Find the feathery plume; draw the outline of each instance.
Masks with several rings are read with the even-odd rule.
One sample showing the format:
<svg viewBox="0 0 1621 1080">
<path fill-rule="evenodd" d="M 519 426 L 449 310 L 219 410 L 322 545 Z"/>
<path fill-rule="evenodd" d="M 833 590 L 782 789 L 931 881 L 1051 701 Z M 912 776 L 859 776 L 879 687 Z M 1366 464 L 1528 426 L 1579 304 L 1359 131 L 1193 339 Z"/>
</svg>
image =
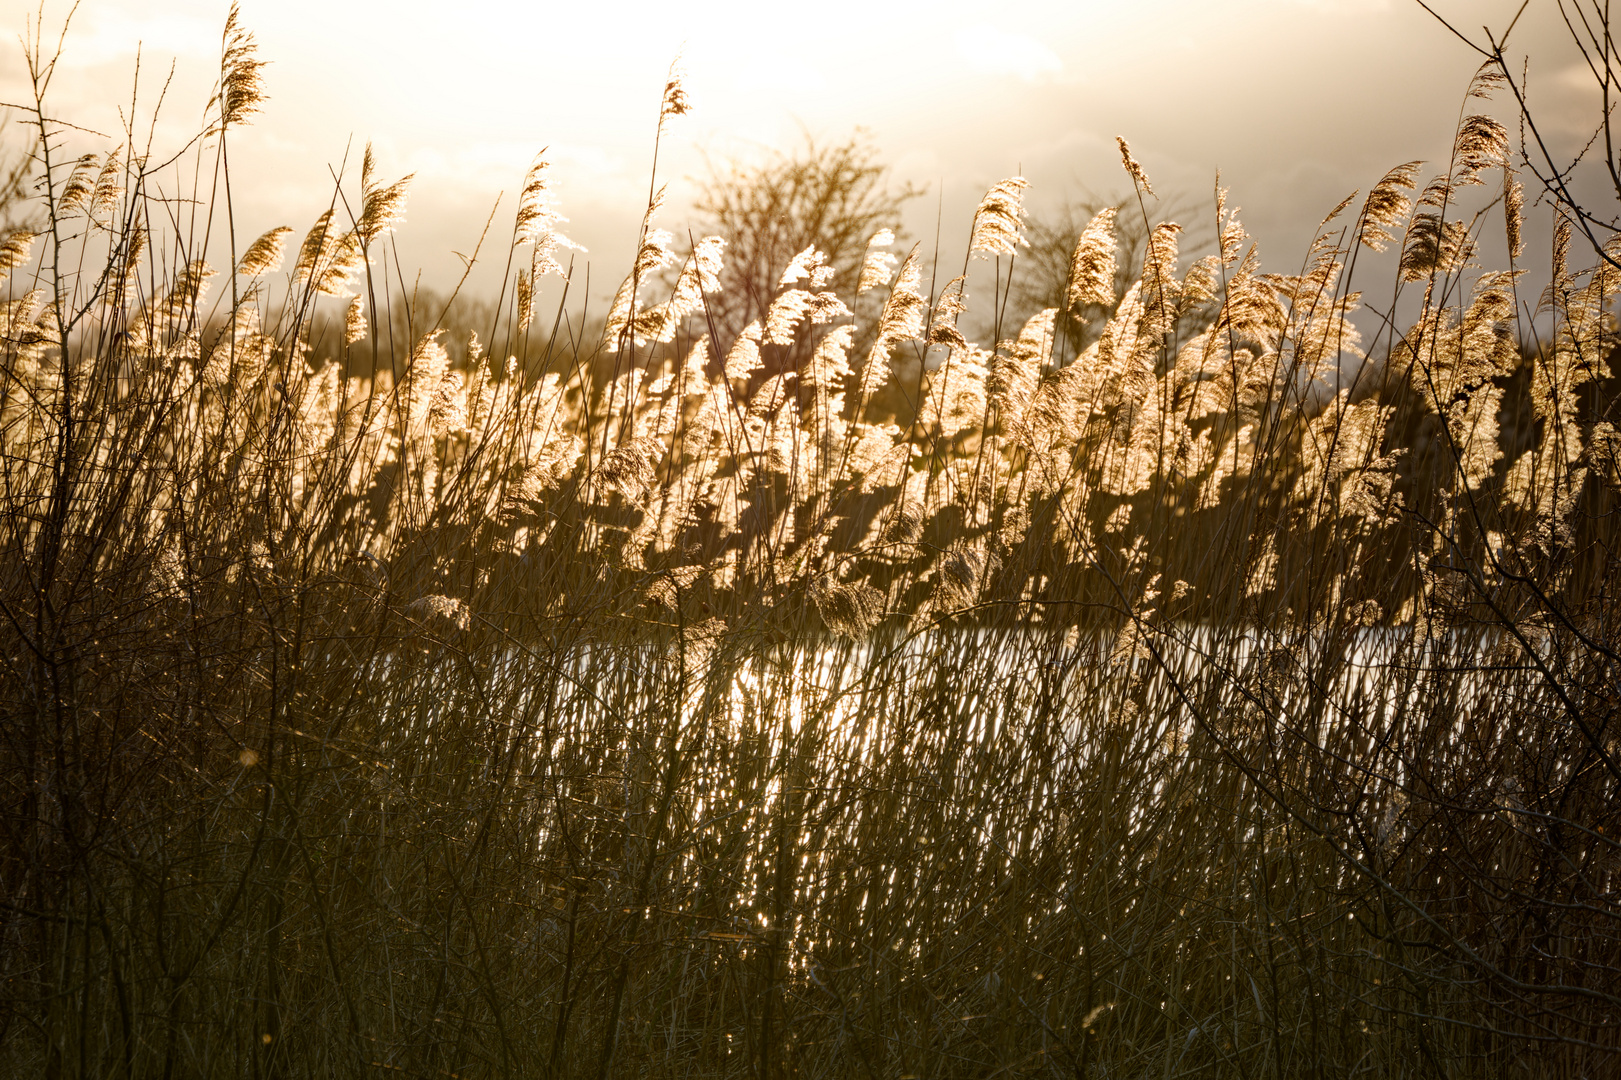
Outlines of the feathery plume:
<svg viewBox="0 0 1621 1080">
<path fill-rule="evenodd" d="M 642 502 L 656 481 L 656 469 L 665 452 L 664 444 L 654 435 L 635 438 L 607 453 L 598 464 L 596 475 L 599 481 L 617 490 L 634 501 Z"/>
<path fill-rule="evenodd" d="M 164 318 L 176 323 L 188 322 L 194 317 L 214 273 L 204 260 L 193 260 L 180 271 L 158 310 Z"/>
<path fill-rule="evenodd" d="M 935 608 L 942 609 L 966 606 L 973 603 L 983 582 L 994 568 L 986 552 L 975 545 L 958 543 L 944 554 L 937 565 Z"/>
<path fill-rule="evenodd" d="M 1477 71 L 1471 80 L 1466 97 L 1485 100 L 1489 100 L 1496 88 L 1506 83 L 1506 77 L 1495 60 L 1487 60 Z"/>
<path fill-rule="evenodd" d="M 0 304 L 0 338 L 12 338 L 22 329 L 32 323 L 32 317 L 47 295 L 43 288 L 36 287 L 28 290 L 20 299 Z"/>
<path fill-rule="evenodd" d="M 1488 168 L 1506 168 L 1510 152 L 1508 133 L 1503 124 L 1492 117 L 1481 115 L 1472 115 L 1465 118 L 1455 135 L 1454 154 L 1455 171 L 1452 182 L 1457 186 L 1480 184 L 1479 173 Z"/>
<path fill-rule="evenodd" d="M 1499 428 L 1497 416 L 1503 394 L 1502 386 L 1486 385 L 1477 389 L 1466 398 L 1454 402 L 1446 410 L 1446 417 L 1459 468 L 1469 491 L 1478 490 L 1489 475 L 1496 461 L 1503 456 L 1498 442 Z"/>
<path fill-rule="evenodd" d="M 556 231 L 555 226 L 569 220 L 557 211 L 546 180 L 547 163 L 543 151 L 537 155 L 525 176 L 515 222 L 513 247 L 527 243 L 534 244 L 531 256 L 531 278 L 537 278 L 545 274 L 565 276 L 566 272 L 556 255 L 559 248 L 581 251 L 585 249 Z"/>
<path fill-rule="evenodd" d="M 332 242 L 323 252 L 321 268 L 311 279 L 315 290 L 325 295 L 336 297 L 345 297 L 355 276 L 366 261 L 355 232 L 348 232 L 333 237 Z"/>
<path fill-rule="evenodd" d="M 406 374 L 409 384 L 409 396 L 410 412 L 414 420 L 425 416 L 431 409 L 440 384 L 450 368 L 450 359 L 447 351 L 438 338 L 445 332 L 441 329 L 433 331 L 422 338 L 412 351 Z"/>
<path fill-rule="evenodd" d="M 535 504 L 542 502 L 547 492 L 556 488 L 571 474 L 584 452 L 584 444 L 577 436 L 567 435 L 553 439 L 545 445 L 517 482 L 510 486 L 501 510 L 501 518 L 509 521 L 523 514 Z"/>
<path fill-rule="evenodd" d="M 253 35 L 240 26 L 239 6 L 233 2 L 224 29 L 219 90 L 211 104 L 219 104 L 220 114 L 217 130 L 222 130 L 229 126 L 244 123 L 249 116 L 257 112 L 267 97 L 263 87 L 262 70 L 267 64 L 256 57 L 257 47 Z"/>
<path fill-rule="evenodd" d="M 888 285 L 900 260 L 896 253 L 880 250 L 895 243 L 895 235 L 892 229 L 883 228 L 869 240 L 857 288 L 857 294 Z"/>
<path fill-rule="evenodd" d="M 809 362 L 803 372 L 803 382 L 807 385 L 820 389 L 835 387 L 852 371 L 847 359 L 847 354 L 853 340 L 855 329 L 853 325 L 846 324 L 832 329 L 818 343 Z"/>
<path fill-rule="evenodd" d="M 787 289 L 775 299 L 768 310 L 765 327 L 764 343 L 779 345 L 792 344 L 797 327 L 805 318 L 813 299 L 813 295 L 801 289 Z"/>
<path fill-rule="evenodd" d="M 1471 388 L 1490 378 L 1511 375 L 1519 360 L 1519 349 L 1513 327 L 1516 304 L 1514 290 L 1515 281 L 1527 271 L 1485 273 L 1475 282 L 1473 299 L 1464 314 L 1459 330 L 1462 359 L 1460 370 L 1464 386 Z"/>
<path fill-rule="evenodd" d="M 792 371 L 784 371 L 767 378 L 756 391 L 748 406 L 748 416 L 763 419 L 776 412 L 787 399 L 786 382 L 796 377 L 796 373 Z"/>
<path fill-rule="evenodd" d="M 726 238 L 711 235 L 701 238 L 694 247 L 688 262 L 683 271 L 682 282 L 690 282 L 690 287 L 703 294 L 712 295 L 720 291 L 721 287 L 720 275 L 724 264 L 724 253 L 727 243 Z"/>
<path fill-rule="evenodd" d="M 1556 548 L 1568 548 L 1573 542 L 1576 523 L 1574 519 L 1588 475 L 1587 467 L 1571 468 L 1559 479 L 1550 478 L 1541 485 L 1545 490 L 1539 501 L 1534 543 L 1546 554 L 1551 554 Z"/>
<path fill-rule="evenodd" d="M 1067 301 L 1071 311 L 1087 305 L 1112 306 L 1115 300 L 1115 279 L 1117 272 L 1117 238 L 1115 228 L 1117 209 L 1109 206 L 1095 215 L 1082 232 L 1072 256 Z"/>
<path fill-rule="evenodd" d="M 550 274 L 562 277 L 568 277 L 568 270 L 562 264 L 558 255 L 559 249 L 564 249 L 585 253 L 588 249 L 554 230 L 547 230 L 540 233 L 531 250 L 530 276 L 534 278 Z M 557 221 L 566 220 L 558 216 Z"/>
<path fill-rule="evenodd" d="M 22 335 L 24 346 L 40 344 L 48 340 L 55 340 L 62 330 L 61 312 L 59 303 L 54 300 L 45 300 L 32 320 L 32 327 Z M 32 289 L 25 293 L 23 307 L 30 307 L 45 297 L 44 290 Z M 194 328 L 191 335 L 192 343 L 196 342 L 196 333 Z"/>
<path fill-rule="evenodd" d="M 11 271 L 25 265 L 29 260 L 35 235 L 32 231 L 20 230 L 7 235 L 0 243 L 0 281 Z"/>
<path fill-rule="evenodd" d="M 1029 404 L 1042 368 L 1048 359 L 1053 343 L 1053 331 L 1058 309 L 1048 308 L 1031 317 L 1021 330 L 1016 340 L 1001 347 L 991 365 L 986 387 L 988 397 L 1010 429 L 1016 428 Z"/>
<path fill-rule="evenodd" d="M 1229 267 L 1238 263 L 1243 256 L 1245 243 L 1248 239 L 1248 235 L 1238 217 L 1239 208 L 1235 207 L 1229 212 L 1226 205 L 1228 193 L 1226 189 L 1217 189 L 1217 219 L 1220 224 L 1220 231 L 1218 239 L 1219 256 L 1223 265 Z"/>
<path fill-rule="evenodd" d="M 413 358 L 412 383 L 412 398 L 416 411 L 425 411 L 428 431 L 437 437 L 465 429 L 467 419 L 466 402 L 466 376 L 451 368 L 448 352 L 438 341 L 440 330 L 424 338 Z M 469 343 L 468 356 L 477 355 L 478 347 L 475 333 Z"/>
<path fill-rule="evenodd" d="M 0 345 L 17 348 L 25 367 L 53 336 L 51 328 L 44 325 L 49 306 L 35 314 L 45 300 L 46 292 L 41 288 L 34 288 L 27 291 L 20 299 L 0 304 Z M 0 393 L 0 404 L 5 401 L 4 395 Z"/>
<path fill-rule="evenodd" d="M 902 341 L 916 338 L 922 334 L 928 306 L 920 291 L 921 276 L 916 247 L 903 263 L 886 301 L 878 323 L 878 332 L 862 374 L 860 393 L 864 400 L 889 378 L 890 371 L 888 359 L 893 348 Z"/>
<path fill-rule="evenodd" d="M 974 430 L 982 421 L 987 403 L 986 383 L 989 375 L 987 363 L 993 359 L 976 346 L 953 350 L 939 368 L 930 373 L 926 397 L 919 414 L 937 424 L 942 437 L 950 439 L 965 431 Z"/>
<path fill-rule="evenodd" d="M 295 231 L 291 227 L 283 226 L 272 229 L 255 240 L 241 258 L 236 269 L 237 276 L 255 277 L 274 271 L 283 260 L 287 238 Z"/>
<path fill-rule="evenodd" d="M 637 281 L 635 274 L 630 274 L 623 280 L 610 305 L 604 328 L 603 340 L 606 345 L 617 348 L 622 335 L 629 325 Z"/>
<path fill-rule="evenodd" d="M 840 583 L 832 573 L 823 573 L 812 580 L 809 591 L 812 600 L 827 627 L 836 634 L 854 639 L 862 638 L 883 618 L 885 598 L 883 593 L 866 583 Z"/>
<path fill-rule="evenodd" d="M 901 433 L 898 426 L 892 423 L 873 424 L 859 420 L 854 426 L 855 440 L 848 455 L 848 467 L 851 472 L 866 477 L 861 490 L 868 493 L 891 481 L 896 457 L 903 459 L 911 453 L 909 444 L 896 444 Z"/>
<path fill-rule="evenodd" d="M 1369 458 L 1366 466 L 1353 474 L 1346 489 L 1342 490 L 1341 509 L 1346 516 L 1362 518 L 1374 526 L 1389 525 L 1400 518 L 1393 510 L 1392 498 L 1399 461 L 1406 452 L 1406 448 L 1398 448 L 1387 454 Z"/>
<path fill-rule="evenodd" d="M 1143 307 L 1141 296 L 1143 285 L 1140 279 L 1133 283 L 1118 305 L 1114 314 L 1105 325 L 1095 343 L 1097 361 L 1105 371 L 1115 375 L 1124 370 L 1135 349 Z"/>
<path fill-rule="evenodd" d="M 712 236 L 699 241 L 685 263 L 668 300 L 636 318 L 636 341 L 670 342 L 686 318 L 703 308 L 703 294 L 718 291 L 721 256 L 725 243 L 722 238 Z"/>
<path fill-rule="evenodd" d="M 1423 162 L 1412 161 L 1390 170 L 1370 191 L 1362 210 L 1361 242 L 1372 250 L 1384 252 L 1396 238 L 1392 231 L 1412 210 L 1412 202 L 1403 192 L 1416 189 L 1415 176 Z"/>
<path fill-rule="evenodd" d="M 778 281 L 778 287 L 786 287 L 811 277 L 815 271 L 826 265 L 827 257 L 825 253 L 817 249 L 815 245 L 811 244 L 792 258 Z"/>
<path fill-rule="evenodd" d="M 124 190 L 118 182 L 119 177 L 121 146 L 108 153 L 97 178 L 92 194 L 88 213 L 93 219 L 111 211 Z"/>
<path fill-rule="evenodd" d="M 1621 435 L 1610 422 L 1602 421 L 1595 424 L 1589 432 L 1585 458 L 1605 483 L 1613 489 L 1621 488 Z"/>
<path fill-rule="evenodd" d="M 67 217 L 88 206 L 94 190 L 94 181 L 92 177 L 97 161 L 96 154 L 85 154 L 77 160 L 57 198 L 57 214 L 62 217 Z"/>
<path fill-rule="evenodd" d="M 689 565 L 673 568 L 660 575 L 645 591 L 644 596 L 649 602 L 677 611 L 679 595 L 691 587 L 708 573 L 706 567 Z"/>
<path fill-rule="evenodd" d="M 728 629 L 728 625 L 723 618 L 713 617 L 699 623 L 686 625 L 682 630 L 679 643 L 671 648 L 671 659 L 681 659 L 690 670 L 695 671 L 707 663 L 711 654 L 718 648 Z"/>
<path fill-rule="evenodd" d="M 650 229 L 646 233 L 631 270 L 620 286 L 611 305 L 604 331 L 604 341 L 616 345 L 620 336 L 627 328 L 639 286 L 674 259 L 673 235 L 664 229 Z M 639 319 L 637 329 L 639 334 L 644 328 L 661 330 L 667 321 L 662 313 L 646 325 Z M 654 200 L 655 205 L 662 200 L 662 191 Z"/>
<path fill-rule="evenodd" d="M 904 486 L 902 496 L 893 507 L 880 535 L 882 542 L 889 544 L 913 544 L 922 536 L 925 523 L 924 515 L 921 508 L 915 503 L 904 499 Z"/>
<path fill-rule="evenodd" d="M 1149 646 L 1151 630 L 1149 622 L 1158 613 L 1150 602 L 1159 595 L 1156 587 L 1158 575 L 1150 582 L 1135 614 L 1128 612 L 1127 619 L 1117 634 L 1106 662 L 1107 666 L 1130 666 L 1138 659 L 1150 659 L 1154 655 Z M 1128 701 L 1122 711 L 1122 715 L 1116 722 L 1122 724 L 1129 723 L 1136 719 L 1139 707 L 1134 702 Z"/>
<path fill-rule="evenodd" d="M 218 391 L 226 386 L 251 387 L 258 383 L 274 365 L 279 346 L 274 336 L 264 332 L 261 315 L 258 308 L 242 305 L 232 314 L 229 338 L 219 337 L 201 370 L 203 384 Z"/>
<path fill-rule="evenodd" d="M 1555 306 L 1559 295 L 1570 291 L 1573 287 L 1573 278 L 1568 266 L 1569 254 L 1573 232 L 1572 223 L 1568 217 L 1561 216 L 1555 226 L 1551 262 L 1552 276 L 1537 310 L 1551 309 Z"/>
<path fill-rule="evenodd" d="M 1416 282 L 1437 274 L 1445 275 L 1460 269 L 1473 254 L 1476 247 L 1470 237 L 1467 223 L 1459 220 L 1443 220 L 1440 214 L 1425 212 L 1414 215 L 1406 233 L 1400 264 L 1400 273 L 1403 281 Z"/>
<path fill-rule="evenodd" d="M 1220 285 L 1221 260 L 1219 256 L 1211 255 L 1195 261 L 1190 267 L 1181 284 L 1183 301 L 1190 305 L 1213 301 L 1218 298 Z"/>
<path fill-rule="evenodd" d="M 582 247 L 556 231 L 556 226 L 567 221 L 557 210 L 546 179 L 547 164 L 543 151 L 537 155 L 526 174 L 520 196 L 514 231 L 513 247 L 527 243 L 534 244 L 531 255 L 531 278 L 537 278 L 545 274 L 567 275 L 557 256 L 558 249 L 585 251 Z"/>
<path fill-rule="evenodd" d="M 533 279 L 527 271 L 519 270 L 516 287 L 516 300 L 518 323 L 519 332 L 526 331 L 531 324 L 533 316 Z"/>
<path fill-rule="evenodd" d="M 402 220 L 408 189 L 414 174 L 409 174 L 391 185 L 379 185 L 373 178 L 373 155 L 369 142 L 364 153 L 362 172 L 362 212 L 354 231 L 363 246 L 368 246 L 380 236 Z"/>
<path fill-rule="evenodd" d="M 672 299 L 652 307 L 638 314 L 634 320 L 633 339 L 638 345 L 648 343 L 667 343 L 673 340 L 685 317 L 692 312 L 690 308 L 679 305 Z"/>
<path fill-rule="evenodd" d="M 953 278 L 942 288 L 935 307 L 935 318 L 953 321 L 968 309 L 965 291 L 966 277 L 961 275 Z"/>
<path fill-rule="evenodd" d="M 1331 242 L 1329 236 L 1322 231 L 1347 208 L 1360 192 L 1354 191 L 1340 201 L 1335 207 L 1326 214 L 1319 224 L 1319 233 L 1311 250 L 1315 252 Z"/>
<path fill-rule="evenodd" d="M 1276 535 L 1269 532 L 1255 545 L 1251 547 L 1252 556 L 1248 566 L 1244 595 L 1248 597 L 1259 596 L 1275 588 L 1278 583 L 1277 573 L 1279 561 Z"/>
<path fill-rule="evenodd" d="M 1176 275 L 1178 252 L 1177 237 L 1182 227 L 1175 222 L 1163 222 L 1152 229 L 1145 252 L 1142 278 L 1144 311 L 1139 346 L 1156 350 L 1167 342 L 1173 332 L 1180 295 L 1180 282 Z"/>
<path fill-rule="evenodd" d="M 345 339 L 346 343 L 353 344 L 364 338 L 367 332 L 367 322 L 364 304 L 364 297 L 357 295 L 352 299 L 347 308 L 346 316 Z"/>
<path fill-rule="evenodd" d="M 702 335 L 692 342 L 686 358 L 683 363 L 680 375 L 685 396 L 707 393 L 707 373 L 710 357 L 710 340 L 707 335 Z"/>
<path fill-rule="evenodd" d="M 333 226 L 335 211 L 330 209 L 323 213 L 302 242 L 293 273 L 296 281 L 310 286 L 314 292 L 334 296 L 345 296 L 350 280 L 365 260 L 355 233 L 339 233 Z"/>
<path fill-rule="evenodd" d="M 1015 254 L 1019 246 L 1029 246 L 1023 235 L 1023 193 L 1029 186 L 1025 178 L 1016 176 L 993 185 L 976 209 L 971 235 L 970 252 L 999 256 Z"/>
<path fill-rule="evenodd" d="M 1124 168 L 1132 178 L 1135 184 L 1139 185 L 1148 195 L 1156 197 L 1146 174 L 1139 163 L 1133 158 L 1128 144 L 1124 138 L 1117 136 L 1117 143 L 1121 153 Z"/>
<path fill-rule="evenodd" d="M 814 293 L 807 309 L 807 317 L 812 324 L 824 324 L 839 318 L 853 316 L 853 312 L 831 291 Z"/>
<path fill-rule="evenodd" d="M 647 232 L 634 263 L 634 276 L 645 280 L 651 275 L 674 261 L 673 235 L 666 229 L 652 229 Z"/>
<path fill-rule="evenodd" d="M 1514 176 L 1505 172 L 1504 204 L 1505 210 L 1505 233 L 1510 259 L 1518 260 L 1523 254 L 1524 246 L 1522 235 L 1524 194 L 1522 183 Z"/>
<path fill-rule="evenodd" d="M 967 308 L 965 293 L 966 277 L 959 275 L 947 283 L 941 290 L 935 305 L 934 314 L 929 327 L 928 344 L 942 344 L 956 350 L 963 350 L 969 347 L 966 339 L 956 325 L 957 319 Z"/>
<path fill-rule="evenodd" d="M 660 129 L 667 117 L 686 115 L 690 110 L 690 101 L 684 89 L 683 76 L 679 66 L 679 57 L 670 66 L 664 91 L 661 102 L 660 117 Z"/>
<path fill-rule="evenodd" d="M 544 149 L 534 159 L 526 174 L 518 203 L 515 221 L 513 247 L 531 243 L 553 223 L 564 219 L 555 215 L 546 179 L 546 170 L 550 164 L 544 159 Z"/>
<path fill-rule="evenodd" d="M 733 344 L 727 355 L 724 366 L 725 378 L 729 380 L 746 380 L 755 372 L 762 368 L 759 347 L 762 331 L 759 321 L 755 320 L 747 325 Z"/>
<path fill-rule="evenodd" d="M 895 342 L 915 338 L 922 333 L 927 304 L 920 291 L 921 277 L 917 253 L 915 248 L 904 263 L 892 287 L 879 321 L 879 336 Z"/>
<path fill-rule="evenodd" d="M 1227 285 L 1225 302 L 1218 323 L 1223 329 L 1230 329 L 1242 339 L 1253 342 L 1270 351 L 1276 349 L 1288 323 L 1288 315 L 1275 290 L 1253 270 L 1258 264 L 1253 247 Z"/>
</svg>

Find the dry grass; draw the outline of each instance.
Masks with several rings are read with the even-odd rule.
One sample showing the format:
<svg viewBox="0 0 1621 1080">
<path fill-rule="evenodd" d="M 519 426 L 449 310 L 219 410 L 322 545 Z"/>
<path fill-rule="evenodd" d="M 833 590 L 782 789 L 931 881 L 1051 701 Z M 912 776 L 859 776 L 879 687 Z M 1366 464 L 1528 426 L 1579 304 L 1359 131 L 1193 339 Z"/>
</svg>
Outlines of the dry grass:
<svg viewBox="0 0 1621 1080">
<path fill-rule="evenodd" d="M 16 1075 L 955 1077 L 1601 1075 L 1616 1067 L 1621 1014 L 1615 568 L 1614 269 L 1571 272 L 1561 246 L 1534 342 L 1515 274 L 1476 271 L 1468 256 L 1509 170 L 1500 128 L 1470 117 L 1451 169 L 1419 189 L 1405 168 L 1327 221 L 1298 274 L 1265 274 L 1235 215 L 1217 208 L 1218 254 L 1182 266 L 1175 227 L 1151 222 L 1140 165 L 1141 276 L 1110 303 L 1112 217 L 1087 227 L 1071 317 L 1110 312 L 1080 356 L 1052 355 L 1053 311 L 978 347 L 955 328 L 970 297 L 1004 297 L 1020 241 L 1022 180 L 995 187 L 968 230 L 987 255 L 929 296 L 907 255 L 866 260 L 868 297 L 812 250 L 785 266 L 761 326 L 715 341 L 706 315 L 725 253 L 709 244 L 681 268 L 650 204 L 641 253 L 600 337 L 567 308 L 536 312 L 536 278 L 564 266 L 540 167 L 525 186 L 509 291 L 489 314 L 495 351 L 446 352 L 437 311 L 389 292 L 368 260 L 401 208 L 404 188 L 365 174 L 272 273 L 269 247 L 229 238 L 227 141 L 258 100 L 251 39 L 232 26 L 212 133 L 173 168 L 222 179 L 191 225 L 169 230 L 156 202 L 159 155 L 58 161 L 61 130 L 37 125 L 38 237 L 9 237 L 0 415 L 0 966 L 0 1061 Z M 1384 243 L 1401 254 L 1378 309 L 1414 315 L 1350 321 L 1359 252 Z M 210 244 L 247 264 L 213 279 L 196 258 Z"/>
</svg>

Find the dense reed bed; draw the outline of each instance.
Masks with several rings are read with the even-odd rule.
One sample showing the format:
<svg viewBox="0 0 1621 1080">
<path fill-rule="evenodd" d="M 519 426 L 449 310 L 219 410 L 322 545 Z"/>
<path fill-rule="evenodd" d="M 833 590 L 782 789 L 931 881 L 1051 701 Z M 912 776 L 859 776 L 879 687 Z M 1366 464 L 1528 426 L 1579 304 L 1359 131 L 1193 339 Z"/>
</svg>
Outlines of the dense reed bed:
<svg viewBox="0 0 1621 1080">
<path fill-rule="evenodd" d="M 924 254 L 877 235 L 858 266 L 833 266 L 814 245 L 781 267 L 761 318 L 719 341 L 708 313 L 727 255 L 724 236 L 676 246 L 649 205 L 634 269 L 604 320 L 590 324 L 548 276 L 571 281 L 542 161 L 528 174 L 511 235 L 513 273 L 486 334 L 448 354 L 436 311 L 389 287 L 378 267 L 406 194 L 365 160 L 279 270 L 291 229 L 240 242 L 231 229 L 228 141 L 259 104 L 258 58 L 232 14 L 211 128 L 190 147 L 62 156 L 71 133 L 38 103 L 30 232 L 8 235 L 0 400 L 0 1059 L 7 1074 L 52 1076 L 1263 1077 L 1610 1075 L 1621 1065 L 1621 932 L 1615 598 L 1614 266 L 1573 269 L 1569 226 L 1560 222 L 1542 297 L 1522 294 L 1521 198 L 1502 124 L 1470 114 L 1435 176 L 1405 164 L 1332 212 L 1295 273 L 1267 273 L 1224 194 L 1214 201 L 1211 255 L 1187 260 L 1123 141 L 1134 197 L 1084 228 L 1058 309 L 970 343 L 957 318 L 1007 293 L 1022 239 L 1024 181 L 999 183 L 978 207 L 963 275 L 926 285 Z M 1147 237 L 1140 276 L 1117 290 L 1119 221 Z M 1474 264 L 1487 229 L 1507 234 L 1507 266 Z M 687 107 L 672 79 L 660 127 Z M 184 217 L 163 198 L 195 190 Z"/>
</svg>

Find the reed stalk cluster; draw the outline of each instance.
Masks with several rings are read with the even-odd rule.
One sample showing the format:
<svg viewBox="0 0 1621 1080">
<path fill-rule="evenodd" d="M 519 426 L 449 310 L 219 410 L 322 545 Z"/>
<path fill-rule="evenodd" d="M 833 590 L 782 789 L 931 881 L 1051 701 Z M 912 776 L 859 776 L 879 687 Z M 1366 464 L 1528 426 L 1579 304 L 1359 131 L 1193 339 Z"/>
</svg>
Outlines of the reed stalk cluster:
<svg viewBox="0 0 1621 1080">
<path fill-rule="evenodd" d="M 76 158 L 44 98 L 53 58 L 34 47 L 33 225 L 0 244 L 0 1068 L 10 1075 L 383 1077 L 1602 1076 L 1621 1068 L 1621 723 L 1618 707 L 1616 339 L 1617 248 L 1584 270 L 1560 221 L 1540 297 L 1523 292 L 1522 195 L 1501 123 L 1469 114 L 1439 169 L 1404 164 L 1329 214 L 1295 273 L 1268 273 L 1224 191 L 1215 200 L 1208 257 L 1181 257 L 1178 225 L 1153 219 L 1148 175 L 1120 143 L 1134 197 L 1086 225 L 1058 308 L 971 342 L 958 317 L 1008 293 L 1024 239 L 1023 178 L 997 183 L 968 224 L 969 258 L 951 279 L 880 233 L 854 273 L 812 245 L 782 266 L 763 318 L 719 340 L 708 310 L 724 278 L 726 237 L 675 241 L 650 198 L 633 267 L 603 320 L 582 313 L 544 160 L 525 178 L 510 237 L 510 275 L 484 340 L 445 343 L 440 317 L 378 272 L 408 192 L 366 159 L 305 233 L 233 234 L 228 143 L 264 101 L 254 43 L 232 12 L 208 130 L 179 153 L 126 141 Z M 1119 218 L 1145 236 L 1140 277 L 1117 290 Z M 1505 235 L 1507 265 L 1476 265 L 1488 229 Z M 1063 327 L 1104 311 L 1079 352 Z M 660 129 L 688 109 L 672 77 Z"/>
</svg>

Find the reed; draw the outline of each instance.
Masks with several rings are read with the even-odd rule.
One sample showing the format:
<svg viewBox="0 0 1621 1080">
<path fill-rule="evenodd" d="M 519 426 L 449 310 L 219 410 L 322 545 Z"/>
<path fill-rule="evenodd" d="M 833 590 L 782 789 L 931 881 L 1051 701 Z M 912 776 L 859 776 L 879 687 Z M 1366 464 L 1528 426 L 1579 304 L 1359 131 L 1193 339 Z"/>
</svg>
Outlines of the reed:
<svg viewBox="0 0 1621 1080">
<path fill-rule="evenodd" d="M 855 271 L 811 246 L 782 265 L 761 321 L 717 340 L 708 314 L 726 279 L 724 238 L 677 245 L 650 198 L 636 262 L 602 327 L 563 288 L 550 315 L 539 308 L 548 275 L 572 284 L 542 161 L 529 174 L 512 228 L 508 285 L 481 338 L 444 342 L 445 306 L 390 291 L 379 266 L 408 189 L 380 179 L 370 153 L 309 230 L 237 239 L 230 223 L 228 139 L 263 101 L 253 40 L 231 14 L 211 124 L 184 153 L 111 149 L 72 160 L 42 96 L 35 111 L 33 235 L 6 235 L 0 414 L 0 1063 L 14 1075 L 782 1077 L 1605 1075 L 1621 1049 L 1615 566 L 1614 267 L 1575 270 L 1561 222 L 1542 300 L 1521 294 L 1520 207 L 1502 126 L 1470 115 L 1449 168 L 1425 183 L 1406 165 L 1328 216 L 1297 273 L 1268 273 L 1222 192 L 1208 258 L 1179 257 L 1176 226 L 1150 219 L 1148 176 L 1120 144 L 1135 197 L 1083 229 L 1064 303 L 976 345 L 956 325 L 973 300 L 1006 297 L 1024 237 L 1023 179 L 996 184 L 972 221 L 963 275 L 926 290 L 919 258 L 879 235 Z M 1134 215 L 1145 241 L 1137 280 L 1116 289 L 1118 219 Z M 1396 255 L 1372 308 L 1351 285 L 1364 252 Z M 1514 262 L 1487 272 L 1471 261 L 1485 227 L 1507 229 Z M 1054 348 L 1054 325 L 1101 312 L 1077 356 Z M 196 212 L 164 213 L 160 191 L 198 190 Z M 673 76 L 659 128 L 687 107 Z"/>
</svg>

